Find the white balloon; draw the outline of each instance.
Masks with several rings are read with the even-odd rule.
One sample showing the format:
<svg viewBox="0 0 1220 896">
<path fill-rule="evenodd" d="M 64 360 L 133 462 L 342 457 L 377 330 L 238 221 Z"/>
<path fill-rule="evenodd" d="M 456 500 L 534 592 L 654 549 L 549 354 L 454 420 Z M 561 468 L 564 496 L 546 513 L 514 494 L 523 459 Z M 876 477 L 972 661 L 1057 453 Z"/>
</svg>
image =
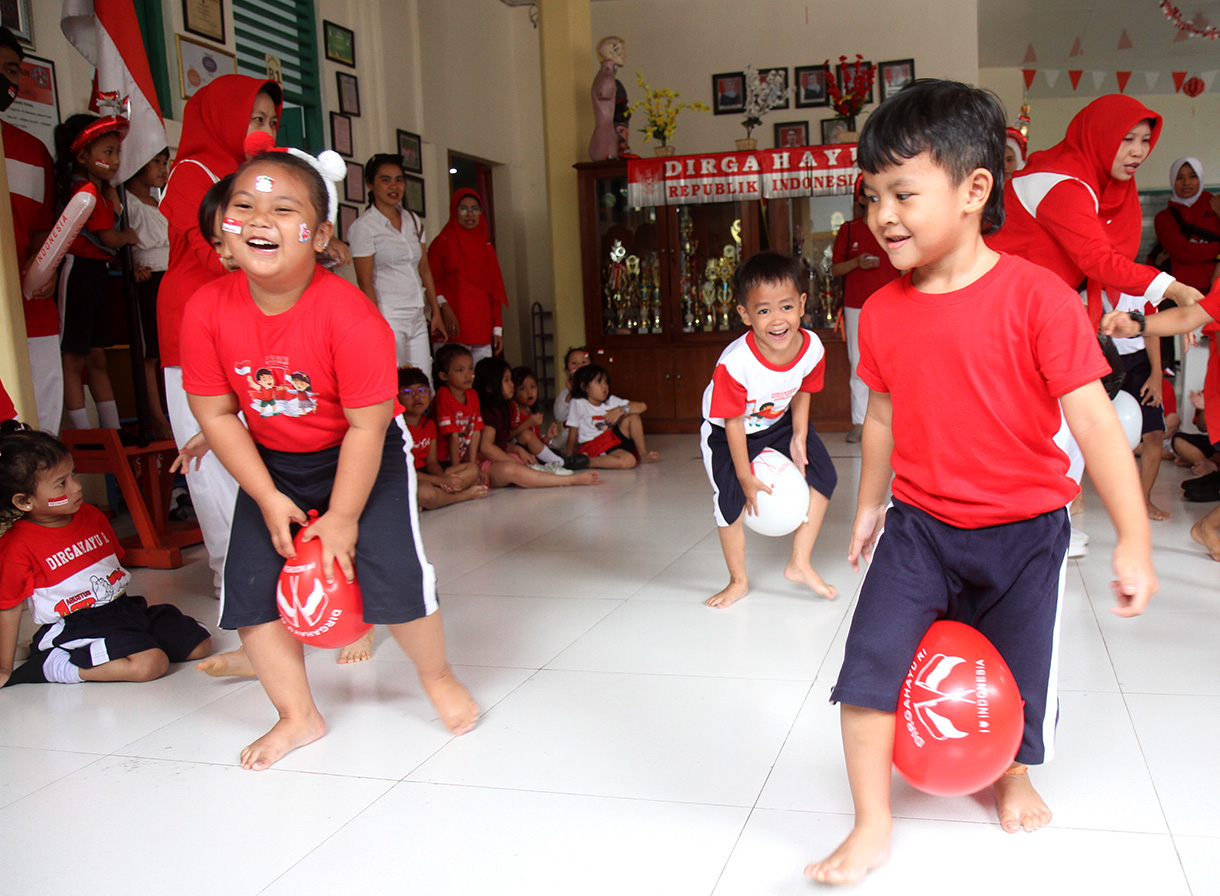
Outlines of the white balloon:
<svg viewBox="0 0 1220 896">
<path fill-rule="evenodd" d="M 772 489 L 772 493 L 758 492 L 757 499 L 758 512 L 755 516 L 747 512 L 745 516 L 746 526 L 762 535 L 773 536 L 787 535 L 799 527 L 807 518 L 810 496 L 809 487 L 802 475 L 790 459 L 779 452 L 769 448 L 764 450 L 752 461 L 752 469 L 755 476 Z"/>
<path fill-rule="evenodd" d="M 1112 400 L 1116 412 L 1132 451 L 1140 441 L 1143 422 L 1142 408 L 1137 400 L 1130 394 L 1120 390 Z"/>
</svg>

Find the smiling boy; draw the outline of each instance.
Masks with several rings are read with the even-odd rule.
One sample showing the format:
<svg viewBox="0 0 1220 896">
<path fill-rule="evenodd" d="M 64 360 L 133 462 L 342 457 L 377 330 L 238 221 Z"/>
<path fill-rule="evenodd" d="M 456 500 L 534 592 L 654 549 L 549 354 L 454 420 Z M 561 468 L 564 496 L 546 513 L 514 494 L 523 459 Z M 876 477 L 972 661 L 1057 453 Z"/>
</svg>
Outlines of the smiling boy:
<svg viewBox="0 0 1220 896">
<path fill-rule="evenodd" d="M 890 858 L 890 784 L 898 694 L 918 644 L 933 621 L 944 618 L 969 623 L 988 637 L 1006 661 L 1024 699 L 1025 728 L 1015 762 L 993 785 L 1001 827 L 1008 833 L 1044 827 L 1052 815 L 1026 775 L 1026 765 L 1051 759 L 1056 715 L 1056 653 L 1070 523 L 1066 507 L 1078 490 L 1054 436 L 1065 416 L 1119 535 L 1113 558 L 1118 616 L 1137 616 L 1156 590 L 1148 522 L 1132 456 L 1099 378 L 1109 372 L 1079 298 L 1047 269 L 988 249 L 982 238 L 1003 224 L 1002 177 L 1005 115 L 995 95 L 953 81 L 917 81 L 881 105 L 867 122 L 858 145 L 870 227 L 896 267 L 909 272 L 872 295 L 860 317 L 860 376 L 869 387 L 857 510 L 848 555 L 854 569 L 872 553 L 846 644 L 844 662 L 831 699 L 841 705 L 844 751 L 855 811 L 853 831 L 831 855 L 806 867 L 806 876 L 824 883 L 850 884 Z"/>
<path fill-rule="evenodd" d="M 792 553 L 784 576 L 831 600 L 838 593 L 811 567 L 810 556 L 837 479 L 835 469 L 809 418 L 811 395 L 824 387 L 824 348 L 815 334 L 800 327 L 806 296 L 798 289 L 803 275 L 798 261 L 775 252 L 761 252 L 742 263 L 734 274 L 739 316 L 751 330 L 733 342 L 723 352 L 704 394 L 701 442 L 705 465 L 714 489 L 714 513 L 731 583 L 706 601 L 707 606 L 726 608 L 748 593 L 745 559 L 744 514 L 757 514 L 757 494 L 771 491 L 752 472 L 751 461 L 767 447 L 789 456 L 811 487 L 807 518 L 794 533 Z"/>
</svg>

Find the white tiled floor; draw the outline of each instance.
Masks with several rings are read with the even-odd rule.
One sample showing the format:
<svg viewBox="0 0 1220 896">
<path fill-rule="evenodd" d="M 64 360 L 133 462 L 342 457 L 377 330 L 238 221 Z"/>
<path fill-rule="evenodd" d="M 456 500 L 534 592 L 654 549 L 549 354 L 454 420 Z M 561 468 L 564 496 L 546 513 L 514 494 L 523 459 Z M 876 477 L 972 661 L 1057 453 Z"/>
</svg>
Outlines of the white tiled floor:
<svg viewBox="0 0 1220 896">
<path fill-rule="evenodd" d="M 237 750 L 271 724 L 271 709 L 256 682 L 211 680 L 184 666 L 151 685 L 20 686 L 0 691 L 0 894 L 337 893 L 725 896 L 811 892 L 801 867 L 832 849 L 851 824 L 836 711 L 828 702 L 858 581 L 844 560 L 858 472 L 858 450 L 833 433 L 827 440 L 841 476 L 814 562 L 842 594 L 834 603 L 807 596 L 781 577 L 789 540 L 749 537 L 752 597 L 724 612 L 700 604 L 726 581 L 695 437 L 649 437 L 664 461 L 637 471 L 609 473 L 597 488 L 503 492 L 423 516 L 427 549 L 438 568 L 451 659 L 485 710 L 480 728 L 461 739 L 446 736 L 397 647 L 379 640 L 372 663 L 339 668 L 332 652 L 311 652 L 307 667 L 330 733 L 263 774 L 236 768 Z M 1144 618 L 1123 621 L 1109 613 L 1109 526 L 1094 495 L 1080 523 L 1092 536 L 1089 557 L 1073 563 L 1064 616 L 1058 757 L 1036 776 L 1057 814 L 1052 828 L 1034 835 L 1005 836 L 994 823 L 990 797 L 937 800 L 896 781 L 893 861 L 856 889 L 868 893 L 1220 894 L 1220 786 L 1212 775 L 1220 729 L 1220 604 L 1216 565 L 1188 540 L 1188 525 L 1207 508 L 1179 501 L 1182 472 L 1166 463 L 1156 493 L 1174 520 L 1153 525 L 1163 591 Z M 216 615 L 202 553 L 196 549 L 182 571 L 136 571 L 136 588 L 156 601 L 172 600 L 210 624 Z"/>
</svg>

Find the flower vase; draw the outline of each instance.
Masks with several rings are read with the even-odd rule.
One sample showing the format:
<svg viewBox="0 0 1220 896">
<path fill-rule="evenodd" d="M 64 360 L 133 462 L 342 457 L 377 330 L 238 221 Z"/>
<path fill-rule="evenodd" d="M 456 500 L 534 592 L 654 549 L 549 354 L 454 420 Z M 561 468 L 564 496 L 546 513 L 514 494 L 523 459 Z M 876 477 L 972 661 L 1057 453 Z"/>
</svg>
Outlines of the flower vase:
<svg viewBox="0 0 1220 896">
<path fill-rule="evenodd" d="M 758 142 L 756 138 L 748 137 L 735 140 L 737 151 L 751 151 L 757 149 Z"/>
<path fill-rule="evenodd" d="M 661 157 L 673 156 L 675 153 L 675 147 L 672 145 L 659 145 L 654 148 L 654 156 Z"/>
</svg>

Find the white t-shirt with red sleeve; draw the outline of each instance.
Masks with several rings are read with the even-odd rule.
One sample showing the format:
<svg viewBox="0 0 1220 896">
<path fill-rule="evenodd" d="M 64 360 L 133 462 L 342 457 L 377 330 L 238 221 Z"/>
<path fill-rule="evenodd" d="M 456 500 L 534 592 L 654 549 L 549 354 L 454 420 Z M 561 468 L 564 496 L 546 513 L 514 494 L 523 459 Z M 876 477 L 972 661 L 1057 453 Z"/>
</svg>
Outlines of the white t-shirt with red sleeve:
<svg viewBox="0 0 1220 896">
<path fill-rule="evenodd" d="M 1110 372 L 1079 296 L 1051 271 L 1017 257 L 1002 254 L 992 269 L 966 288 L 943 294 L 922 293 L 912 286 L 909 273 L 873 294 L 861 313 L 859 377 L 873 390 L 890 394 L 893 408 L 892 494 L 950 525 L 970 529 L 1024 520 L 1065 506 L 1078 491 L 1078 484 L 1067 476 L 1069 460 L 1053 439 L 1061 424 L 1060 397 Z"/>
<path fill-rule="evenodd" d="M 818 337 L 810 331 L 801 329 L 803 343 L 796 357 L 787 365 L 779 367 L 766 360 L 759 350 L 752 331 L 730 343 L 721 354 L 711 381 L 705 390 L 702 405 L 703 416 L 712 424 L 723 427 L 725 420 L 744 416 L 746 435 L 766 430 L 786 413 L 794 396 L 799 392 L 816 393 L 824 387 L 825 351 Z"/>
<path fill-rule="evenodd" d="M 254 440 L 265 448 L 305 454 L 338 446 L 349 429 L 343 408 L 364 408 L 392 399 L 396 416 L 400 412 L 393 333 L 381 315 L 359 288 L 317 265 L 309 285 L 291 309 L 277 315 L 266 315 L 251 298 L 245 275 L 221 278 L 199 289 L 186 305 L 181 333 L 183 387 L 190 394 L 205 396 L 236 394 Z"/>
<path fill-rule="evenodd" d="M 575 398 L 570 401 L 566 424 L 570 428 L 576 429 L 578 444 L 582 446 L 594 440 L 612 427 L 605 422 L 605 415 L 609 410 L 630 406 L 630 400 L 612 394 L 600 405 L 594 405 L 586 398 Z"/>
<path fill-rule="evenodd" d="M 108 603 L 124 593 L 131 576 L 120 564 L 123 551 L 109 523 L 101 511 L 85 503 L 67 526 L 51 528 L 21 519 L 0 539 L 0 609 L 10 609 L 27 600 L 34 623 L 41 625 L 54 623 L 76 611 Z"/>
</svg>

